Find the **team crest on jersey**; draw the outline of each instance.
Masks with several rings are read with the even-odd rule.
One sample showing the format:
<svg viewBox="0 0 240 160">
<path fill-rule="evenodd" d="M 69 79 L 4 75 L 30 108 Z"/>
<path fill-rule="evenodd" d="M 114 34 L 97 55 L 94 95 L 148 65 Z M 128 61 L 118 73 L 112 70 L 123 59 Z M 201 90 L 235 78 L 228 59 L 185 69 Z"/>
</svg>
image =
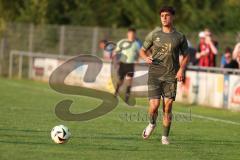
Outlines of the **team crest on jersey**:
<svg viewBox="0 0 240 160">
<path fill-rule="evenodd" d="M 160 42 L 160 38 L 158 36 L 156 39 L 157 42 Z"/>
</svg>

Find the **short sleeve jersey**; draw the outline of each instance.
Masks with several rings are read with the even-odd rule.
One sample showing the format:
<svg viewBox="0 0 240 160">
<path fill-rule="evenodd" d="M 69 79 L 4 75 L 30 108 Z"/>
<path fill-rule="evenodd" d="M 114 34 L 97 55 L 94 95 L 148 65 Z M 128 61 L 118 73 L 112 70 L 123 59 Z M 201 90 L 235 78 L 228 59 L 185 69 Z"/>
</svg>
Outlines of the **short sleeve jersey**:
<svg viewBox="0 0 240 160">
<path fill-rule="evenodd" d="M 182 33 L 178 32 L 174 29 L 172 33 L 167 33 L 163 32 L 161 28 L 157 27 L 151 32 L 147 35 L 144 42 L 142 47 L 145 51 L 150 49 L 151 51 L 151 55 L 153 59 L 153 63 L 150 65 L 149 70 L 149 74 L 155 75 L 156 76 L 161 80 L 167 80 L 172 81 L 176 80 L 175 78 L 176 74 L 179 69 L 180 66 L 179 61 L 179 55 L 184 55 L 188 54 L 187 49 L 188 49 L 188 45 L 187 41 L 185 37 Z"/>
<path fill-rule="evenodd" d="M 133 42 L 128 41 L 128 39 L 123 39 L 121 40 L 117 43 L 117 45 L 115 51 L 116 52 L 119 54 L 120 54 L 120 62 L 127 63 L 136 63 L 134 62 L 138 59 L 139 53 L 140 48 L 141 48 L 138 42 L 137 41 L 133 41 Z"/>
</svg>

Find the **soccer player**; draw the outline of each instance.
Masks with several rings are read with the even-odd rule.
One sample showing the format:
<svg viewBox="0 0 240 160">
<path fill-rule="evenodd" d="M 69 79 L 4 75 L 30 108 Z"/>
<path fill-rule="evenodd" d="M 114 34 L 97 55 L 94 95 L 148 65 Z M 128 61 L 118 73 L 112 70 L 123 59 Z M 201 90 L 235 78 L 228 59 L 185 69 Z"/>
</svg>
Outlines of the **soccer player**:
<svg viewBox="0 0 240 160">
<path fill-rule="evenodd" d="M 171 7 L 162 7 L 159 12 L 162 25 L 162 28 L 158 27 L 148 34 L 146 38 L 140 51 L 140 56 L 149 64 L 148 81 L 149 110 L 149 124 L 144 130 L 142 134 L 143 138 L 146 139 L 150 136 L 156 126 L 156 121 L 158 114 L 158 110 L 160 103 L 160 99 L 162 99 L 163 107 L 163 123 L 162 140 L 162 144 L 167 145 L 170 143 L 168 138 L 171 124 L 172 112 L 172 106 L 176 96 L 177 81 L 182 81 L 184 77 L 184 70 L 187 64 L 189 57 L 187 53 L 188 46 L 187 41 L 184 35 L 176 30 L 173 25 L 173 21 L 175 13 L 175 10 Z M 147 52 L 151 47 L 152 53 L 149 57 L 147 54 Z M 179 63 L 179 58 L 180 54 L 183 57 Z"/>
<path fill-rule="evenodd" d="M 134 75 L 134 63 L 138 60 L 140 47 L 139 42 L 136 41 L 136 30 L 133 28 L 129 28 L 127 34 L 127 39 L 123 39 L 118 42 L 115 50 L 114 57 L 119 57 L 117 61 L 118 61 L 119 66 L 118 70 L 119 80 L 117 83 L 116 89 L 115 92 L 115 96 L 117 96 L 119 89 L 123 83 L 124 82 L 124 78 L 126 77 L 127 83 L 127 87 L 125 97 L 125 101 L 128 105 L 129 102 L 130 92 L 131 91 L 132 79 Z"/>
</svg>

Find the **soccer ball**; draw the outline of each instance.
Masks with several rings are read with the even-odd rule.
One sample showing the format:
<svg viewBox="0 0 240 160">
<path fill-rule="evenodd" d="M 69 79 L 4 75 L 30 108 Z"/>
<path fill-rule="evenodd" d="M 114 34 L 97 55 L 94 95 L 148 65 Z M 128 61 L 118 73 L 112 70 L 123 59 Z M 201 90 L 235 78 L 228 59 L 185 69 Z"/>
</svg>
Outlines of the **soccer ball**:
<svg viewBox="0 0 240 160">
<path fill-rule="evenodd" d="M 71 133 L 70 133 L 68 128 L 66 126 L 62 125 L 57 125 L 59 126 L 55 126 L 51 131 L 51 137 L 54 142 L 58 144 L 62 144 L 67 142 L 69 139 L 71 135 Z"/>
</svg>

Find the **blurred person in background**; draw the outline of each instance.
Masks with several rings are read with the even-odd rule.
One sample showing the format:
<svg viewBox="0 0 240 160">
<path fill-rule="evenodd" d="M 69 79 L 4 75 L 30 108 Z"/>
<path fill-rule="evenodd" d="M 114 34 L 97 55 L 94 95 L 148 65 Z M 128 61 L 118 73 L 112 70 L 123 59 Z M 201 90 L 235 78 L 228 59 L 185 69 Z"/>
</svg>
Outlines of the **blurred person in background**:
<svg viewBox="0 0 240 160">
<path fill-rule="evenodd" d="M 239 70 L 240 68 L 240 52 L 238 52 L 236 60 L 238 64 Z"/>
<path fill-rule="evenodd" d="M 240 68 L 240 50 L 237 50 L 239 51 L 235 54 L 237 55 L 235 59 L 233 60 L 237 60 L 236 61 L 238 64 L 239 70 Z"/>
<path fill-rule="evenodd" d="M 199 61 L 199 66 L 206 67 L 215 67 L 216 65 L 216 56 L 218 52 L 216 45 L 217 45 L 217 42 L 213 41 L 211 32 L 208 30 L 204 30 L 206 31 L 202 31 L 199 33 L 199 37 L 200 39 L 197 51 L 196 57 Z"/>
<path fill-rule="evenodd" d="M 226 63 L 226 59 L 225 55 L 228 53 L 232 54 L 230 53 L 232 53 L 232 49 L 230 47 L 226 47 L 225 50 L 225 51 L 221 58 L 221 66 L 220 64 L 221 68 L 225 68 L 224 67 L 227 62 Z"/>
<path fill-rule="evenodd" d="M 196 59 L 198 59 L 199 65 L 199 66 L 203 67 L 207 67 L 211 65 L 210 64 L 208 56 L 210 51 L 205 41 L 205 32 L 201 31 L 198 36 L 199 36 L 199 43 L 197 49 Z"/>
<path fill-rule="evenodd" d="M 129 104 L 129 100 L 132 83 L 132 81 L 134 74 L 134 63 L 138 61 L 139 55 L 140 46 L 136 39 L 136 30 L 133 28 L 129 28 L 127 34 L 127 38 L 123 39 L 118 42 L 114 52 L 113 61 L 117 61 L 118 67 L 118 72 L 119 80 L 117 83 L 116 89 L 114 95 L 117 96 L 119 92 L 120 87 L 122 86 L 125 78 L 126 78 L 127 82 L 127 87 L 125 97 L 125 101 L 128 105 Z M 119 55 L 119 58 L 118 59 L 114 58 L 114 57 L 118 57 Z"/>
<path fill-rule="evenodd" d="M 224 56 L 226 61 L 226 65 L 225 63 L 224 68 L 237 69 L 239 68 L 239 65 L 237 61 L 233 59 L 232 58 L 231 52 L 226 52 Z"/>
<path fill-rule="evenodd" d="M 99 48 L 101 49 L 103 57 L 104 60 L 108 60 L 108 61 L 112 59 L 112 55 L 114 48 L 114 46 L 110 44 L 113 44 L 111 43 L 110 43 L 106 40 L 104 39 L 100 41 L 99 44 Z"/>
<path fill-rule="evenodd" d="M 209 29 L 205 29 L 204 34 L 205 32 L 205 41 L 208 46 L 209 50 L 209 62 L 210 62 L 209 66 L 212 67 L 216 67 L 216 55 L 218 54 L 218 50 L 217 48 L 218 42 L 214 40 L 213 40 L 211 31 Z"/>
<path fill-rule="evenodd" d="M 233 57 L 232 58 L 236 60 L 239 56 L 240 50 L 240 42 L 238 42 L 235 46 L 233 52 L 233 56 L 232 54 Z"/>
</svg>

